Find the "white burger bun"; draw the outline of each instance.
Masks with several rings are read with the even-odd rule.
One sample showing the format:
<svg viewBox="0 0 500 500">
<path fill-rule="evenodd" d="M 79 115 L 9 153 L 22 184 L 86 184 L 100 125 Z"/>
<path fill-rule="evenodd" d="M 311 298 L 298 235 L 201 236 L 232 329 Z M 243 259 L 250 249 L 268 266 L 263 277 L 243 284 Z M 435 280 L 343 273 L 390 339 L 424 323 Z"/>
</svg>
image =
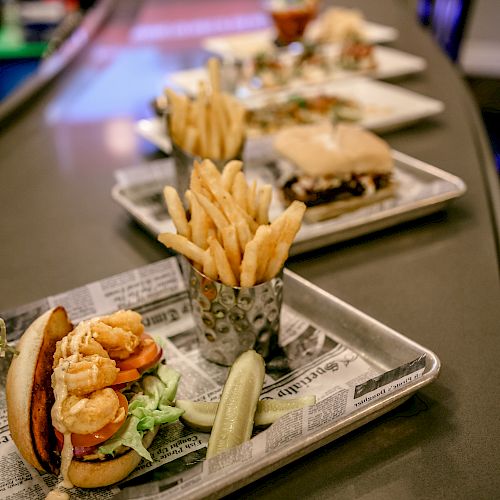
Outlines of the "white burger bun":
<svg viewBox="0 0 500 500">
<path fill-rule="evenodd" d="M 374 173 L 380 174 L 391 173 L 393 166 L 393 161 L 390 148 L 386 142 L 374 134 L 354 124 L 340 123 L 335 127 L 329 122 L 323 122 L 319 124 L 296 126 L 286 128 L 277 133 L 274 142 L 274 147 L 281 155 L 289 160 L 303 173 L 311 177 L 334 176 L 340 176 L 346 174 L 359 174 Z"/>
</svg>

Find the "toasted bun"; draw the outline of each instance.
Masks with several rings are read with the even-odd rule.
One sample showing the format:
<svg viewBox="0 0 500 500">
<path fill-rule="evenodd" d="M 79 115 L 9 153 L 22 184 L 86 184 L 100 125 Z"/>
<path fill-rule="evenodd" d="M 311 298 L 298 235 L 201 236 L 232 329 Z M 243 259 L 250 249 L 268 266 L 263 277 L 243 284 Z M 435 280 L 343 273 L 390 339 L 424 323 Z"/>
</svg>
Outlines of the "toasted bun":
<svg viewBox="0 0 500 500">
<path fill-rule="evenodd" d="M 308 222 L 312 223 L 335 217 L 347 212 L 355 210 L 362 207 L 382 200 L 393 196 L 395 191 L 395 183 L 377 191 L 370 195 L 353 197 L 347 200 L 343 200 L 326 203 L 307 208 L 304 217 Z"/>
<path fill-rule="evenodd" d="M 334 127 L 330 122 L 323 122 L 319 124 L 288 127 L 277 134 L 274 140 L 274 147 L 281 155 L 289 160 L 305 174 L 312 177 L 335 176 L 346 174 L 358 174 L 375 173 L 382 174 L 391 173 L 393 166 L 393 161 L 388 144 L 376 135 L 356 125 L 341 123 Z"/>
<path fill-rule="evenodd" d="M 102 461 L 92 461 L 86 462 L 82 461 L 72 460 L 68 472 L 69 479 L 75 486 L 83 488 L 94 488 L 107 486 L 120 481 L 127 477 L 137 466 L 141 460 L 141 456 L 131 448 L 129 451 L 122 455 L 110 460 Z M 143 445 L 147 448 L 150 446 L 156 434 L 158 429 L 154 429 L 146 433 L 143 439 Z"/>
<path fill-rule="evenodd" d="M 63 307 L 57 307 L 48 311 L 34 321 L 24 333 L 17 347 L 19 355 L 14 358 L 8 371 L 6 391 L 9 428 L 14 442 L 25 459 L 38 470 L 59 474 L 60 458 L 55 454 L 56 446 L 55 434 L 52 430 L 51 409 L 54 403 L 54 398 L 51 382 L 53 358 L 57 342 L 67 335 L 73 328 Z M 111 460 L 85 462 L 72 459 L 68 473 L 69 480 L 76 486 L 87 488 L 107 486 L 125 478 L 136 468 L 142 458 L 132 449 Z M 157 428 L 145 434 L 143 441 L 145 448 L 149 447 L 156 434 Z"/>
<path fill-rule="evenodd" d="M 10 366 L 7 378 L 6 391 L 9 427 L 13 440 L 24 458 L 32 465 L 39 470 L 57 473 L 58 468 L 57 457 L 52 453 L 56 448 L 54 432 L 47 432 L 52 427 L 50 413 L 54 400 L 51 384 L 52 366 L 56 343 L 73 329 L 65 310 L 61 307 L 57 307 L 48 311 L 34 321 L 24 333 L 17 347 L 19 355 L 14 358 Z"/>
</svg>

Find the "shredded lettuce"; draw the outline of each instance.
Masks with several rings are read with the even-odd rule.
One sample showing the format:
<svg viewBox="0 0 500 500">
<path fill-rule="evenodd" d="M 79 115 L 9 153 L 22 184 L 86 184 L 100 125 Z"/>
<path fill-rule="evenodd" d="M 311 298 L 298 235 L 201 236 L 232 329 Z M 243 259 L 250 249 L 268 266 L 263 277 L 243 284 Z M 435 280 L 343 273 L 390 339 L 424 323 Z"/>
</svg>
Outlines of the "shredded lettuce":
<svg viewBox="0 0 500 500">
<path fill-rule="evenodd" d="M 132 448 L 141 456 L 147 460 L 152 461 L 151 455 L 142 443 L 143 436 L 148 431 L 161 424 L 175 422 L 182 414 L 184 410 L 171 406 L 175 397 L 180 376 L 176 371 L 161 363 L 154 372 L 150 372 L 134 385 L 135 394 L 130 398 L 127 420 L 115 435 L 100 446 L 98 452 L 105 454 L 114 454 L 119 447 L 124 446 Z"/>
</svg>

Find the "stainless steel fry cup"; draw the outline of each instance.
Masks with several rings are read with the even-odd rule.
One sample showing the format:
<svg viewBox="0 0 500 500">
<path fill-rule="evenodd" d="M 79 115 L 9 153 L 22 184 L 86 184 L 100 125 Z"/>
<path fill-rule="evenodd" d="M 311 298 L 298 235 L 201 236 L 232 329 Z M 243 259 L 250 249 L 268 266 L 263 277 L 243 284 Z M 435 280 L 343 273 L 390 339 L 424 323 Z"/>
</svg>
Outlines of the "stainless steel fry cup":
<svg viewBox="0 0 500 500">
<path fill-rule="evenodd" d="M 280 315 L 283 297 L 283 273 L 271 280 L 250 288 L 231 287 L 210 279 L 189 264 L 185 268 L 188 284 L 188 293 L 197 330 L 200 352 L 206 359 L 229 367 L 241 353 L 249 349 L 254 349 L 265 358 L 278 342 L 280 323 Z"/>
</svg>

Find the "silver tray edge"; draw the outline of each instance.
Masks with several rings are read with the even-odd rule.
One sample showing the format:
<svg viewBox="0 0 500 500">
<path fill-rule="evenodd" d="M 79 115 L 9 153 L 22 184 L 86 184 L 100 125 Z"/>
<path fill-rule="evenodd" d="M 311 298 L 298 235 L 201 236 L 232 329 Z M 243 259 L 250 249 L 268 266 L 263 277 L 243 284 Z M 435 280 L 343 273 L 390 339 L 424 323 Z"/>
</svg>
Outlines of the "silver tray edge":
<svg viewBox="0 0 500 500">
<path fill-rule="evenodd" d="M 455 190 L 421 200 L 416 201 L 411 204 L 392 208 L 380 213 L 373 214 L 360 221 L 348 221 L 343 225 L 337 226 L 334 232 L 325 232 L 321 227 L 307 239 L 296 239 L 290 250 L 290 256 L 296 255 L 361 236 L 406 222 L 438 211 L 445 207 L 448 203 L 466 193 L 467 187 L 462 179 L 450 173 L 395 150 L 391 151 L 395 160 L 439 178 L 453 185 Z M 120 205 L 145 229 L 155 238 L 157 237 L 156 228 L 151 225 L 147 219 L 142 217 L 134 211 L 133 205 L 121 194 L 119 185 L 115 184 L 111 191 L 112 198 Z"/>
<path fill-rule="evenodd" d="M 224 479 L 216 478 L 203 483 L 189 490 L 189 499 L 219 498 L 239 489 L 341 437 L 395 408 L 407 400 L 413 393 L 434 381 L 439 375 L 441 364 L 439 359 L 435 353 L 383 324 L 388 335 L 426 354 L 426 371 L 420 379 L 404 387 L 393 392 L 362 409 L 354 412 L 325 427 L 319 432 L 309 435 L 303 440 L 299 440 L 268 454 L 258 461 L 249 463 L 244 469 L 237 470 L 233 475 L 229 471 Z M 289 270 L 285 269 L 286 278 L 296 281 L 316 294 L 320 294 L 355 314 L 373 323 L 381 323 L 351 305 L 329 293 Z"/>
</svg>

